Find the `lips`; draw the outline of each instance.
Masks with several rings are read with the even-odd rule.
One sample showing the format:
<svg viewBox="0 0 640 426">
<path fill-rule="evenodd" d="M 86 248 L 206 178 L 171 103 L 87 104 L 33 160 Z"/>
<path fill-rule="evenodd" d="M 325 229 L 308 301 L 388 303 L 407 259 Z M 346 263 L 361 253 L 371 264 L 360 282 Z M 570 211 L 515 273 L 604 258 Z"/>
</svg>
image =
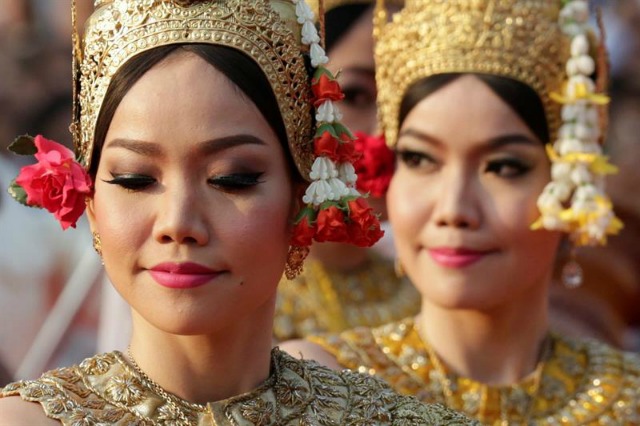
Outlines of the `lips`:
<svg viewBox="0 0 640 426">
<path fill-rule="evenodd" d="M 442 247 L 438 248 L 434 248 L 427 250 L 434 261 L 442 266 L 449 268 L 463 268 L 471 265 L 481 260 L 493 252 L 491 251 L 482 251 L 465 248 L 457 248 Z"/>
<path fill-rule="evenodd" d="M 187 263 L 165 263 L 159 264 L 150 269 L 149 272 L 153 279 L 162 286 L 177 289 L 187 289 L 199 287 L 213 280 L 221 273 L 199 264 L 189 262 Z"/>
</svg>

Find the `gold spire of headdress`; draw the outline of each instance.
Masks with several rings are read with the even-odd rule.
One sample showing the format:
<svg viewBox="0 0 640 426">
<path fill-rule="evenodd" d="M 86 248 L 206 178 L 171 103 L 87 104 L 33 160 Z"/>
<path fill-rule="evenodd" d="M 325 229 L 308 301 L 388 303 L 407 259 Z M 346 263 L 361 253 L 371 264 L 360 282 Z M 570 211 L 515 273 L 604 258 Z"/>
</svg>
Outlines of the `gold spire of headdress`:
<svg viewBox="0 0 640 426">
<path fill-rule="evenodd" d="M 561 0 L 406 0 L 404 9 L 394 15 L 392 21 L 388 23 L 384 0 L 378 0 L 375 19 L 377 82 L 381 124 L 389 145 L 395 144 L 399 125 L 398 120 L 400 104 L 408 88 L 417 81 L 435 74 L 463 72 L 485 73 L 507 77 L 523 82 L 535 90 L 543 102 L 551 134 L 555 134 L 560 124 L 559 105 L 550 100 L 549 93 L 560 90 L 564 77 L 564 69 L 569 53 L 569 39 L 562 32 L 558 22 L 561 5 Z"/>
<path fill-rule="evenodd" d="M 74 135 L 77 159 L 88 169 L 91 160 L 96 122 L 108 87 L 113 77 L 123 64 L 136 55 L 159 46 L 181 43 L 202 43 L 226 46 L 236 49 L 252 58 L 264 72 L 275 94 L 284 122 L 292 155 L 301 174 L 307 179 L 313 161 L 311 85 L 302 54 L 307 47 L 300 42 L 300 30 L 294 2 L 285 0 L 97 0 L 95 11 L 87 22 L 80 55 L 80 91 L 76 100 L 79 110 Z"/>
</svg>

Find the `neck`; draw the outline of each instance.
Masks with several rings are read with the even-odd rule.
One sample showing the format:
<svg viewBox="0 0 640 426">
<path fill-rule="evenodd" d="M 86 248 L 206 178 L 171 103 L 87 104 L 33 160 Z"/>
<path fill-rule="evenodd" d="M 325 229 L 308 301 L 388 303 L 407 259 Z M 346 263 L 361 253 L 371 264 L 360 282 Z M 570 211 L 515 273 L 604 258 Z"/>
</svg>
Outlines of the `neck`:
<svg viewBox="0 0 640 426">
<path fill-rule="evenodd" d="M 187 401 L 204 404 L 230 398 L 253 390 L 269 377 L 271 361 L 273 306 L 272 299 L 256 315 L 233 322 L 230 326 L 209 335 L 179 335 L 167 333 L 153 326 L 133 310 L 133 331 L 129 352 L 139 367 L 148 377 L 165 390 Z"/>
<path fill-rule="evenodd" d="M 364 264 L 368 258 L 367 249 L 354 246 L 349 244 L 333 243 L 322 243 L 313 245 L 310 252 L 310 257 L 321 262 L 328 268 L 343 272 L 347 272 L 356 269 Z"/>
<path fill-rule="evenodd" d="M 516 300 L 511 299 L 507 305 L 498 307 L 490 311 L 466 310 L 453 310 L 434 305 L 424 300 L 421 312 L 416 321 L 421 336 L 432 347 L 433 351 L 447 369 L 461 376 L 490 385 L 507 385 L 516 383 L 534 371 L 540 359 L 542 349 L 548 333 L 547 316 L 547 295 L 545 285 L 523 295 Z"/>
</svg>

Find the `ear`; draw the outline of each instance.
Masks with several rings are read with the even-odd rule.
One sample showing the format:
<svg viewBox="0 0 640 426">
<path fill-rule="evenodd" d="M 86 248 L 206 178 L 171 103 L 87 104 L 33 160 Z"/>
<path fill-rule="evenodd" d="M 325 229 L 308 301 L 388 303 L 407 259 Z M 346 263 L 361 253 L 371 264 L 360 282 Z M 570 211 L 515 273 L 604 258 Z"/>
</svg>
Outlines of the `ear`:
<svg viewBox="0 0 640 426">
<path fill-rule="evenodd" d="M 290 214 L 289 221 L 292 225 L 295 219 L 300 211 L 304 206 L 302 199 L 306 191 L 308 183 L 304 181 L 299 182 L 294 182 L 292 185 L 292 198 Z"/>
<path fill-rule="evenodd" d="M 87 217 L 90 227 L 92 233 L 97 231 L 95 211 L 94 204 L 94 195 L 92 194 L 93 195 L 87 197 L 85 201 L 86 203 L 86 211 Z"/>
</svg>

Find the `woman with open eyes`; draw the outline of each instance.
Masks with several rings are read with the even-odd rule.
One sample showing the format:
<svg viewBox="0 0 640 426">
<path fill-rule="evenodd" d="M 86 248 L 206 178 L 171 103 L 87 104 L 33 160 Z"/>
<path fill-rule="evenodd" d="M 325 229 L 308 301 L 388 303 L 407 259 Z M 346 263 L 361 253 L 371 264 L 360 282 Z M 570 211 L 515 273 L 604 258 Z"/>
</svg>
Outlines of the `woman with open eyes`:
<svg viewBox="0 0 640 426">
<path fill-rule="evenodd" d="M 640 424 L 640 358 L 595 341 L 568 337 L 549 330 L 548 295 L 557 249 L 565 231 L 573 245 L 599 245 L 621 228 L 603 188 L 603 176 L 614 171 L 601 150 L 602 110 L 608 100 L 602 93 L 603 84 L 593 76 L 598 60 L 588 35 L 588 5 L 586 1 L 526 0 L 407 0 L 406 7 L 388 22 L 382 7 L 377 12 L 376 74 L 382 125 L 398 160 L 386 199 L 400 263 L 423 297 L 419 315 L 375 328 L 358 328 L 341 333 L 309 337 L 307 342 L 291 342 L 286 350 L 332 366 L 376 374 L 402 393 L 414 395 L 426 402 L 442 402 L 486 424 L 597 425 Z M 580 266 L 572 262 L 566 265 L 563 278 L 572 286 L 580 281 Z"/>
<path fill-rule="evenodd" d="M 350 156 L 328 155 L 314 147 L 326 131 L 341 144 L 353 144 L 351 133 L 340 123 L 335 78 L 324 66 L 327 61 L 309 6 L 301 0 L 99 0 L 81 41 L 75 44 L 76 112 L 72 129 L 76 145 L 76 154 L 43 136 L 18 138 L 10 147 L 16 154 L 35 155 L 37 163 L 23 168 L 9 190 L 19 202 L 51 211 L 64 229 L 73 226 L 86 209 L 95 247 L 114 286 L 132 309 L 133 328 L 129 349 L 94 356 L 75 366 L 46 372 L 39 379 L 16 382 L 0 389 L 0 425 L 91 425 L 95 424 L 144 425 L 406 425 L 410 424 L 457 425 L 476 423 L 440 405 L 428 405 L 398 394 L 378 379 L 350 372 L 336 373 L 311 361 L 300 361 L 271 346 L 277 286 L 284 269 L 290 278 L 299 273 L 312 240 L 333 241 L 348 232 L 348 241 L 371 246 L 380 236 L 379 222 L 354 186 L 356 178 Z"/>
</svg>

